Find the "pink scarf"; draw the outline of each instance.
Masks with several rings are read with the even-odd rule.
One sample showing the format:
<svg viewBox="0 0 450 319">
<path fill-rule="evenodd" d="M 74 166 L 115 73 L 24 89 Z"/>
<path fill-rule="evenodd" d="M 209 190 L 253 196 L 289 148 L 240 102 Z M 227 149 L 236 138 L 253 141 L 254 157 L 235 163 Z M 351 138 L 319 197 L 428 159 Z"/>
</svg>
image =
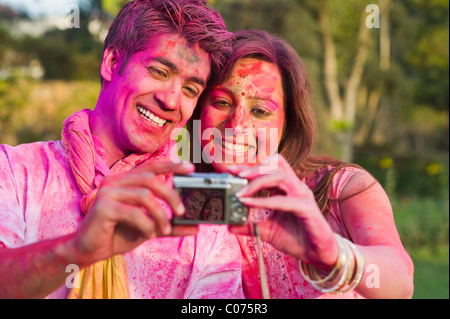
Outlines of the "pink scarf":
<svg viewBox="0 0 450 319">
<path fill-rule="evenodd" d="M 66 119 L 63 125 L 62 138 L 76 182 L 80 190 L 84 195 L 80 204 L 83 214 L 87 213 L 96 195 L 103 178 L 108 175 L 127 171 L 148 159 L 161 159 L 167 155 L 174 142 L 170 142 L 153 154 L 132 154 L 114 164 L 113 173 L 107 164 L 105 152 L 102 141 L 97 137 L 92 135 L 89 126 L 89 120 L 92 110 L 86 109 L 75 113 Z M 108 298 L 129 298 L 129 286 L 125 260 L 122 255 L 116 255 L 106 260 L 100 261 L 79 272 L 80 288 L 73 287 L 68 298 Z"/>
</svg>

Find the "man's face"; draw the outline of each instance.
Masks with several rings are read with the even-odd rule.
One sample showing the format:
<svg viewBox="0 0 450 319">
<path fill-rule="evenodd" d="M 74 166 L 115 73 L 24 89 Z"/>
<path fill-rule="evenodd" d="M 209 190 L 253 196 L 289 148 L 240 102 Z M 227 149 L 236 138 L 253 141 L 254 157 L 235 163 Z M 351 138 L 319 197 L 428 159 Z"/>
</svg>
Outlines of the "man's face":
<svg viewBox="0 0 450 319">
<path fill-rule="evenodd" d="M 184 217 L 187 219 L 197 219 L 205 203 L 206 197 L 206 196 L 198 191 L 194 191 L 188 195 L 184 200 L 185 208 L 186 206 L 186 211 Z"/>
<path fill-rule="evenodd" d="M 166 34 L 153 37 L 145 49 L 131 56 L 121 74 L 119 74 L 120 67 L 123 62 L 120 57 L 112 75 L 111 80 L 106 87 L 107 109 L 103 108 L 104 116 L 108 118 L 110 136 L 110 144 L 117 148 L 117 152 L 125 154 L 134 153 L 150 153 L 157 150 L 168 142 L 172 131 L 183 127 L 192 114 L 199 96 L 204 89 L 210 72 L 210 63 L 208 54 L 197 46 L 189 47 L 185 39 L 175 34 Z"/>
</svg>

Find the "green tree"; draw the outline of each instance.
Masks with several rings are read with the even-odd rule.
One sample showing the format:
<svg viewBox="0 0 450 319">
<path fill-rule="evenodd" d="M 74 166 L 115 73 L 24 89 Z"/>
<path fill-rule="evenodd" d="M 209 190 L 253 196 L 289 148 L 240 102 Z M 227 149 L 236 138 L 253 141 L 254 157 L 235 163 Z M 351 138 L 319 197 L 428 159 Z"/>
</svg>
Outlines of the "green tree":
<svg viewBox="0 0 450 319">
<path fill-rule="evenodd" d="M 320 145 L 326 144 L 331 151 L 342 159 L 350 161 L 354 158 L 354 149 L 382 148 L 386 150 L 400 153 L 423 152 L 434 147 L 448 151 L 448 75 L 448 1 L 438 0 L 429 1 L 421 0 L 381 0 L 375 1 L 348 0 L 344 1 L 330 0 L 281 0 L 276 2 L 263 0 L 215 0 L 212 5 L 221 12 L 230 30 L 257 28 L 280 34 L 288 40 L 303 59 L 310 74 L 314 99 L 321 125 Z M 372 13 L 366 11 L 366 6 L 376 4 L 380 10 L 380 28 L 367 28 L 366 21 Z M 422 117 L 421 126 L 416 122 Z M 422 121 L 424 117 L 428 118 L 427 122 Z"/>
<path fill-rule="evenodd" d="M 93 0 L 93 3 L 97 6 L 104 12 L 108 13 L 112 16 L 116 16 L 119 11 L 126 3 L 130 1 L 131 0 Z"/>
</svg>

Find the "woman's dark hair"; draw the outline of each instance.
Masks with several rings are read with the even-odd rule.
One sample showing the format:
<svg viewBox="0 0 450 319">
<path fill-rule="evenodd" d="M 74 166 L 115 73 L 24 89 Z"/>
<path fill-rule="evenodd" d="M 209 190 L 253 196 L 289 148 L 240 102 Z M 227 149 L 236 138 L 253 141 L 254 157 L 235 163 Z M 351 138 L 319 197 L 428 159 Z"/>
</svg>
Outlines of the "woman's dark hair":
<svg viewBox="0 0 450 319">
<path fill-rule="evenodd" d="M 317 202 L 322 212 L 326 211 L 329 202 L 328 193 L 334 175 L 344 166 L 360 167 L 358 165 L 346 163 L 334 158 L 329 157 L 311 156 L 315 138 L 316 130 L 315 113 L 312 106 L 309 78 L 305 67 L 301 59 L 289 43 L 279 36 L 272 35 L 262 30 L 243 30 L 235 33 L 235 40 L 233 44 L 233 50 L 230 59 L 223 69 L 211 79 L 207 88 L 199 101 L 200 106 L 209 90 L 228 79 L 237 61 L 244 58 L 254 58 L 276 65 L 280 71 L 285 101 L 285 125 L 278 150 L 279 154 L 283 155 L 294 170 L 299 178 L 312 177 L 317 176 L 318 170 L 331 165 L 333 169 L 322 177 L 313 190 Z M 199 119 L 200 107 L 197 107 L 192 119 Z M 197 132 L 191 131 L 191 136 L 199 139 Z M 205 164 L 200 163 L 198 169 L 205 170 Z"/>
</svg>

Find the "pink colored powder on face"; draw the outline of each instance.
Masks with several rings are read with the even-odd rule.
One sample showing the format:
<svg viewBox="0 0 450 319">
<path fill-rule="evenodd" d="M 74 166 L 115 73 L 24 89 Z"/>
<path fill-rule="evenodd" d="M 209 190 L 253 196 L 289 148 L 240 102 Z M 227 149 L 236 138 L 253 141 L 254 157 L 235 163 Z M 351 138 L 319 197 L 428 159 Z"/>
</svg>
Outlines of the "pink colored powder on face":
<svg viewBox="0 0 450 319">
<path fill-rule="evenodd" d="M 273 87 L 268 87 L 265 85 L 264 84 L 268 82 L 273 82 L 277 81 L 277 77 L 273 75 L 263 75 L 265 76 L 255 77 L 253 84 L 256 88 L 260 88 L 262 94 L 270 94 L 274 92 L 275 88 Z"/>
<path fill-rule="evenodd" d="M 169 40 L 166 45 L 166 46 L 168 49 L 173 48 L 171 49 L 175 48 L 176 44 L 176 42 L 172 40 Z"/>
<path fill-rule="evenodd" d="M 255 61 L 257 62 L 254 62 L 246 64 L 241 65 L 241 67 L 236 71 L 239 76 L 243 78 L 249 75 L 261 74 L 261 68 L 263 61 L 259 60 Z"/>
<path fill-rule="evenodd" d="M 256 164 L 271 154 L 277 148 L 284 126 L 285 119 L 283 90 L 280 72 L 276 66 L 267 62 L 251 58 L 245 58 L 238 61 L 234 67 L 228 79 L 216 87 L 209 95 L 202 106 L 201 118 L 203 132 L 207 129 L 214 128 L 219 130 L 223 136 L 227 136 L 227 131 L 233 131 L 235 136 L 231 139 L 224 137 L 223 144 L 215 138 L 214 143 L 218 144 L 218 150 L 213 149 L 215 159 L 221 156 L 216 152 L 221 152 L 222 162 L 214 167 L 220 171 L 225 171 L 227 165 L 248 164 Z M 229 159 L 233 148 L 237 151 L 230 157 L 237 161 L 232 163 L 226 160 L 227 155 Z M 202 141 L 203 147 L 211 145 L 211 141 Z M 237 144 L 231 148 L 230 143 Z M 260 134 L 261 129 L 265 132 Z"/>
<path fill-rule="evenodd" d="M 99 101 L 94 110 L 94 116 L 92 122 L 94 126 L 94 135 L 98 135 L 107 147 L 108 151 L 108 162 L 113 163 L 118 159 L 129 153 L 152 153 L 162 147 L 170 138 L 171 132 L 184 126 L 195 108 L 199 94 L 203 91 L 210 71 L 209 55 L 198 46 L 190 46 L 185 39 L 175 34 L 169 34 L 162 36 L 154 37 L 145 49 L 132 55 L 121 73 L 115 72 L 105 60 L 102 64 L 102 70 L 108 70 L 110 77 L 104 76 L 105 80 L 100 94 Z M 155 116 L 165 123 L 161 126 L 145 117 L 142 112 Z"/>
</svg>

